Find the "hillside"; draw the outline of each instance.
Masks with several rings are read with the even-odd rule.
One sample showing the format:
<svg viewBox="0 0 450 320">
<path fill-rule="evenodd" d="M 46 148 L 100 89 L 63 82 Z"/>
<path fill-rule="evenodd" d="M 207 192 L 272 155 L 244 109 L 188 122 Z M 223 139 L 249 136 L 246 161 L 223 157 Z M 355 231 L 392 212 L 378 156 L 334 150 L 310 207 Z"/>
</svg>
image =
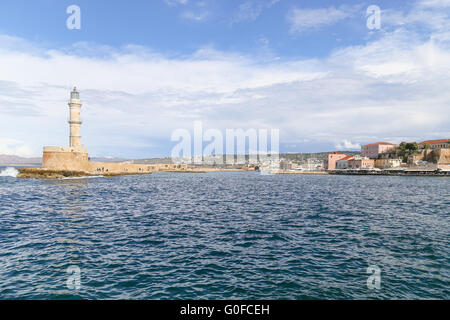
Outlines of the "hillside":
<svg viewBox="0 0 450 320">
<path fill-rule="evenodd" d="M 41 158 L 39 157 L 28 158 L 11 155 L 0 155 L 0 166 L 16 165 L 31 166 L 40 166 L 41 164 Z"/>
<path fill-rule="evenodd" d="M 280 159 L 294 162 L 298 163 L 302 163 L 307 161 L 310 159 L 325 160 L 330 152 L 320 152 L 318 153 L 286 153 L 280 154 Z M 155 158 L 134 160 L 130 161 L 133 163 L 142 164 L 167 163 L 172 163 L 171 158 L 166 157 L 164 158 Z M 340 151 L 343 153 L 350 155 L 358 155 L 361 153 L 358 151 Z M 226 163 L 226 156 L 223 156 L 223 163 Z M 247 162 L 249 158 L 248 155 L 244 155 Z M 234 156 L 235 161 L 236 160 L 237 156 Z M 213 160 L 209 161 L 213 163 Z"/>
<path fill-rule="evenodd" d="M 30 158 L 11 155 L 0 155 L 0 166 L 36 166 L 40 167 L 41 165 L 42 158 L 40 157 L 30 157 Z M 126 161 L 126 159 L 118 158 L 108 158 L 98 157 L 94 157 L 90 159 L 92 160 L 90 161 L 108 162 L 121 162 Z"/>
</svg>

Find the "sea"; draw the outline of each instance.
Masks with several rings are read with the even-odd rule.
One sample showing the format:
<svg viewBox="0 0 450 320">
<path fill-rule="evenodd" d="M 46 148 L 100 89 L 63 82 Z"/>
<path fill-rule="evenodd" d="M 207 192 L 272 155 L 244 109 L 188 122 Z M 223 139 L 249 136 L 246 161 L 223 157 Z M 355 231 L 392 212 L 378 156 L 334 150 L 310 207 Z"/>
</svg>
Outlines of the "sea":
<svg viewBox="0 0 450 320">
<path fill-rule="evenodd" d="M 325 175 L 264 175 L 254 172 L 158 173 L 147 175 L 50 180 L 16 179 L 17 169 L 2 167 L 0 171 L 0 299 L 290 299 L 450 299 L 450 179 L 446 177 L 345 176 Z"/>
</svg>

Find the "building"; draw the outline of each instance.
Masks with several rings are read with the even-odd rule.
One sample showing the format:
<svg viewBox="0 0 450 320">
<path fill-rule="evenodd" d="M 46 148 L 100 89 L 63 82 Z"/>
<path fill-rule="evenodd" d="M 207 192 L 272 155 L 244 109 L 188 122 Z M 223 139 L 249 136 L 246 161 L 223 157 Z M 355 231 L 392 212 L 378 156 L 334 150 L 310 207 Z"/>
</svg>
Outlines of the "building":
<svg viewBox="0 0 450 320">
<path fill-rule="evenodd" d="M 107 173 L 149 173 L 154 171 L 183 170 L 187 169 L 187 165 L 183 164 L 135 164 L 127 162 L 93 162 L 89 161 L 88 150 L 81 144 L 81 109 L 82 105 L 79 93 L 75 87 L 70 96 L 69 104 L 70 115 L 69 124 L 70 128 L 69 143 L 68 147 L 63 146 L 51 147 L 43 147 L 42 169 L 50 170 L 79 171 L 96 174 Z"/>
<path fill-rule="evenodd" d="M 446 148 L 450 148 L 450 139 L 441 139 L 437 140 L 429 140 L 418 143 L 419 149 L 425 149 L 425 147 L 432 150 L 437 149 Z"/>
<path fill-rule="evenodd" d="M 331 152 L 333 153 L 329 153 L 326 160 L 325 161 L 325 169 L 328 170 L 335 170 L 336 168 L 336 162 L 346 157 L 347 155 L 343 153 L 339 152 Z"/>
<path fill-rule="evenodd" d="M 336 169 L 340 170 L 344 169 L 348 169 L 348 164 L 349 160 L 353 159 L 356 156 L 352 155 L 348 155 L 350 156 L 345 156 L 345 157 L 341 159 L 336 161 Z"/>
<path fill-rule="evenodd" d="M 323 171 L 324 169 L 324 165 L 323 160 L 321 160 L 313 158 L 308 158 L 305 163 L 304 161 L 301 165 L 300 163 L 297 167 L 297 170 L 304 171 L 314 172 L 317 171 Z"/>
<path fill-rule="evenodd" d="M 375 165 L 375 160 L 364 157 L 355 156 L 354 158 L 348 159 L 348 163 L 347 165 L 348 169 L 360 170 L 361 169 L 373 169 Z"/>
<path fill-rule="evenodd" d="M 402 163 L 402 160 L 400 159 L 394 159 L 385 158 L 381 159 L 376 159 L 375 162 L 375 167 L 380 169 L 389 168 L 393 168 L 400 167 Z"/>
<path fill-rule="evenodd" d="M 289 161 L 285 161 L 283 160 L 279 162 L 279 166 L 280 170 L 289 171 L 287 170 L 292 170 L 293 168 L 293 163 Z"/>
<path fill-rule="evenodd" d="M 380 154 L 387 153 L 396 149 L 396 145 L 391 143 L 385 142 L 375 142 L 377 143 L 372 143 L 361 147 L 361 155 L 368 158 L 373 159 L 377 159 Z"/>
</svg>

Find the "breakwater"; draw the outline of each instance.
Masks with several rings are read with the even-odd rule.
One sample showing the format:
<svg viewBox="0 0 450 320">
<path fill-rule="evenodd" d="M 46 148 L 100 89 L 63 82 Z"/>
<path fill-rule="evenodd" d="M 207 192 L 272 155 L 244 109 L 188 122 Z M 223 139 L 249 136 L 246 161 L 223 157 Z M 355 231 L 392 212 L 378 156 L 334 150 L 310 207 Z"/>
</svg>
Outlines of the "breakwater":
<svg viewBox="0 0 450 320">
<path fill-rule="evenodd" d="M 354 175 L 377 176 L 433 176 L 446 177 L 444 176 L 450 177 L 450 171 L 436 170 L 431 171 L 429 170 L 382 170 L 378 171 L 372 170 L 335 170 L 328 173 L 338 175 Z"/>
</svg>

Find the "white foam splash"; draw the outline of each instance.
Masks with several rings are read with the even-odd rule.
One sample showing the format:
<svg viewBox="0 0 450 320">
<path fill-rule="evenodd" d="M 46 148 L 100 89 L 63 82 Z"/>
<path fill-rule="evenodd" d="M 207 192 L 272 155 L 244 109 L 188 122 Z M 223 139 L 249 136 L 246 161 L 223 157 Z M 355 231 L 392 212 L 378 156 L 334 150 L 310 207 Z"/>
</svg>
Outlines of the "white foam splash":
<svg viewBox="0 0 450 320">
<path fill-rule="evenodd" d="M 18 177 L 16 176 L 20 173 L 13 167 L 9 167 L 1 171 L 0 172 L 0 177 Z"/>
</svg>

